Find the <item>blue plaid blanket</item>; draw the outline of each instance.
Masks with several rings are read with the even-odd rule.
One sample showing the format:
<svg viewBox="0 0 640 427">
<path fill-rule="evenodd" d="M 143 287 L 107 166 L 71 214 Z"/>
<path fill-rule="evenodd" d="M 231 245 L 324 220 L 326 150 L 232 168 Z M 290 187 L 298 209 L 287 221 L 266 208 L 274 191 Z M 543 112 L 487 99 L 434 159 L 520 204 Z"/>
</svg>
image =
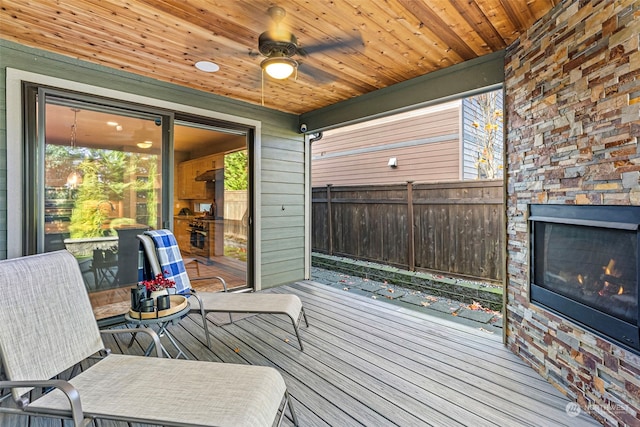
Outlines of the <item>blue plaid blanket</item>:
<svg viewBox="0 0 640 427">
<path fill-rule="evenodd" d="M 162 230 L 150 230 L 143 232 L 152 238 L 155 244 L 159 263 L 164 273 L 164 277 L 172 280 L 176 282 L 176 293 L 181 294 L 186 294 L 190 292 L 191 287 L 189 278 L 186 272 L 185 266 L 175 237 L 170 230 L 160 229 Z M 142 277 L 141 281 L 150 279 L 148 270 L 144 267 L 144 262 L 142 267 L 139 271 L 139 278 Z M 144 251 L 141 245 L 139 250 Z"/>
</svg>

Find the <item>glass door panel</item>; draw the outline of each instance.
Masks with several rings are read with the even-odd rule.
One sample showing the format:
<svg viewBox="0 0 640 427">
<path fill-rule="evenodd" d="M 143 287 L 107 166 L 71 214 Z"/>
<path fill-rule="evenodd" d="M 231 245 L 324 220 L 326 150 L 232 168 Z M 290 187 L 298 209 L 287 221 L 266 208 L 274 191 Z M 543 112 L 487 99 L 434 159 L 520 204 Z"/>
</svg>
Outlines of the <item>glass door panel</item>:
<svg viewBox="0 0 640 427">
<path fill-rule="evenodd" d="M 162 211 L 162 118 L 125 110 L 53 97 L 47 97 L 44 106 L 44 141 L 43 248 L 44 252 L 65 249 L 73 253 L 79 262 L 87 288 L 91 292 L 131 286 L 138 281 L 138 246 L 136 235 L 147 229 L 160 228 Z"/>
<path fill-rule="evenodd" d="M 174 230 L 183 258 L 197 262 L 187 264 L 187 269 L 192 279 L 202 276 L 224 276 L 229 288 L 247 287 L 247 264 L 249 232 L 249 196 L 247 130 L 228 128 L 190 120 L 175 120 L 174 127 L 175 185 L 174 190 Z M 222 288 L 217 281 L 192 280 L 193 287 L 202 291 L 216 291 Z"/>
</svg>

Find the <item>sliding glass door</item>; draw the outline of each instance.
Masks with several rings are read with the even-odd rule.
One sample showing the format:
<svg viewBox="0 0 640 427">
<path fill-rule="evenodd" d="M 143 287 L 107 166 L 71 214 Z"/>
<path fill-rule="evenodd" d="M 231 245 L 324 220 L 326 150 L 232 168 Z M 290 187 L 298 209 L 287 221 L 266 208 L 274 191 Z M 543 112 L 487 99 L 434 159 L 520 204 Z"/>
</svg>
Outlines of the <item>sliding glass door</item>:
<svg viewBox="0 0 640 427">
<path fill-rule="evenodd" d="M 39 88 L 31 90 L 36 132 L 28 140 L 27 156 L 30 160 L 26 179 L 30 184 L 28 211 L 27 253 L 35 253 L 66 249 L 73 253 L 79 264 L 89 292 L 97 292 L 131 286 L 138 281 L 138 246 L 136 235 L 149 228 L 161 228 L 163 223 L 163 209 L 169 194 L 163 187 L 162 173 L 166 160 L 163 155 L 163 146 L 169 143 L 165 136 L 171 118 L 166 115 L 77 95 Z"/>
<path fill-rule="evenodd" d="M 23 234 L 21 241 L 23 255 L 66 249 L 74 254 L 79 264 L 97 319 L 105 319 L 120 315 L 128 310 L 130 302 L 129 289 L 138 282 L 139 251 L 136 236 L 145 230 L 165 228 L 173 230 L 185 258 L 190 259 L 189 272 L 196 288 L 219 290 L 197 279 L 213 275 L 225 277 L 230 288 L 247 287 L 252 281 L 251 163 L 253 130 L 244 126 L 202 117 L 26 83 L 23 88 L 24 116 Z"/>
<path fill-rule="evenodd" d="M 177 114 L 174 124 L 174 158 L 175 162 L 174 201 L 174 223 L 173 230 L 184 258 L 192 259 L 198 262 L 199 270 L 189 270 L 192 275 L 198 272 L 204 276 L 224 276 L 229 289 L 244 287 L 248 284 L 248 254 L 250 206 L 249 187 L 249 143 L 250 133 L 247 129 L 198 117 Z M 220 284 L 194 281 L 194 285 L 198 290 L 211 291 L 220 290 Z"/>
</svg>

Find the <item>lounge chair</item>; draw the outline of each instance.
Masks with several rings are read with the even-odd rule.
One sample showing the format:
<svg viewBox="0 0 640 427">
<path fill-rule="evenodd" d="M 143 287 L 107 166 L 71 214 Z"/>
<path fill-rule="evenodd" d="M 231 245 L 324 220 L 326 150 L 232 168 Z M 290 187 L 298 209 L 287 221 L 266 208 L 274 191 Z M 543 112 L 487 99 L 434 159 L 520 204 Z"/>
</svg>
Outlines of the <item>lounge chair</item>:
<svg viewBox="0 0 640 427">
<path fill-rule="evenodd" d="M 100 333 L 131 333 L 131 329 L 99 331 L 76 259 L 68 251 L 61 251 L 0 261 L 0 348 L 4 377 L 0 376 L 0 392 L 9 389 L 17 406 L 0 406 L 0 418 L 5 413 L 72 419 L 75 427 L 85 426 L 95 419 L 103 419 L 174 426 L 270 426 L 281 423 L 288 406 L 295 425 L 297 422 L 283 378 L 278 371 L 270 367 L 179 360 L 151 357 L 112 354 L 104 348 Z M 79 367 L 84 371 L 68 380 L 51 379 L 73 367 Z M 30 402 L 30 390 L 44 388 L 44 395 Z M 91 358 L 98 353 L 105 357 L 92 364 Z M 140 331 L 148 333 L 157 341 L 155 333 L 144 328 Z"/>
<path fill-rule="evenodd" d="M 298 325 L 303 317 L 307 328 L 308 323 L 301 300 L 294 294 L 228 293 L 226 283 L 222 277 L 214 276 L 207 278 L 219 280 L 222 284 L 224 292 L 197 292 L 192 288 L 175 238 L 170 230 L 150 230 L 138 236 L 146 259 L 153 275 L 162 274 L 175 280 L 177 293 L 194 296 L 198 306 L 191 308 L 200 312 L 206 337 L 208 347 L 211 348 L 211 344 L 206 317 L 207 313 L 215 312 L 230 313 L 231 322 L 231 313 L 258 313 L 285 314 L 290 318 L 301 350 L 303 350 L 303 345 L 300 335 Z"/>
</svg>

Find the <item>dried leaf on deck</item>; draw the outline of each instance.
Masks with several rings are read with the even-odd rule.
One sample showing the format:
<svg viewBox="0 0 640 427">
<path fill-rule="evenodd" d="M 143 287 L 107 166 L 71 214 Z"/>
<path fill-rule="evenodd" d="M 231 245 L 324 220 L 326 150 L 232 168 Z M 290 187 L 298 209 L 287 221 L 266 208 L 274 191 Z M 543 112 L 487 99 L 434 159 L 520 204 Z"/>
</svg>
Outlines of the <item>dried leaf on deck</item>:
<svg viewBox="0 0 640 427">
<path fill-rule="evenodd" d="M 482 310 L 484 309 L 481 304 L 475 301 L 467 307 L 470 309 L 473 310 Z"/>
</svg>

